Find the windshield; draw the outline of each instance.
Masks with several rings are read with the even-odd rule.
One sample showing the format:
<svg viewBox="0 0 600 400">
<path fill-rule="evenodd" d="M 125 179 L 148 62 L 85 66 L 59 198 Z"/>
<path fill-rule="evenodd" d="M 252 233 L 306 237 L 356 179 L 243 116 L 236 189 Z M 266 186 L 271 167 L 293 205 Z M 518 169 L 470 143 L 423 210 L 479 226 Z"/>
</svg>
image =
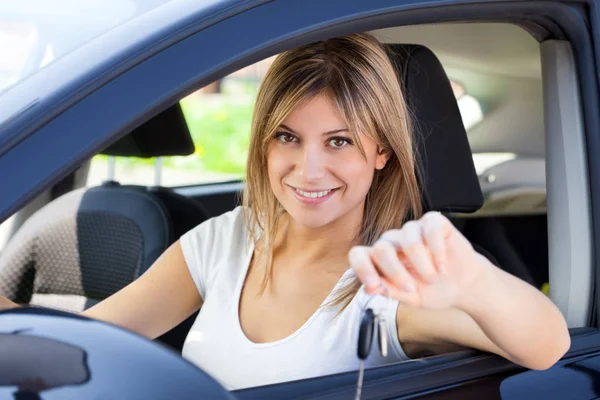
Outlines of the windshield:
<svg viewBox="0 0 600 400">
<path fill-rule="evenodd" d="M 0 2 L 0 93 L 43 68 L 57 59 L 73 51 L 79 47 L 128 20 L 172 0 L 20 0 Z"/>
</svg>

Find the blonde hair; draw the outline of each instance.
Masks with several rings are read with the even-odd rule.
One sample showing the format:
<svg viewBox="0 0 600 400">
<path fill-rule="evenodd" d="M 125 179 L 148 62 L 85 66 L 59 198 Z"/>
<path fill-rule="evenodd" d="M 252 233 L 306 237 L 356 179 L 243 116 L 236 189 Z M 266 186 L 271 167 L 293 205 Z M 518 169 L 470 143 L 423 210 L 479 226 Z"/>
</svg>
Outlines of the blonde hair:
<svg viewBox="0 0 600 400">
<path fill-rule="evenodd" d="M 420 217 L 422 213 L 421 200 L 415 169 L 415 154 L 406 104 L 394 69 L 384 48 L 372 35 L 362 33 L 320 41 L 281 53 L 271 65 L 259 90 L 253 116 L 245 185 L 243 194 L 244 218 L 259 256 L 254 262 L 263 264 L 266 271 L 261 292 L 265 289 L 271 276 L 275 235 L 281 213 L 280 206 L 270 187 L 267 169 L 267 147 L 277 128 L 299 103 L 322 93 L 328 93 L 354 138 L 354 141 L 365 156 L 364 150 L 356 137 L 360 131 L 391 155 L 384 168 L 376 171 L 366 198 L 363 222 L 354 244 L 372 245 L 386 230 L 400 227 L 407 219 Z M 343 286 L 333 299 L 331 306 L 342 305 L 342 309 L 348 305 L 360 287 L 360 282 L 355 277 Z"/>
</svg>

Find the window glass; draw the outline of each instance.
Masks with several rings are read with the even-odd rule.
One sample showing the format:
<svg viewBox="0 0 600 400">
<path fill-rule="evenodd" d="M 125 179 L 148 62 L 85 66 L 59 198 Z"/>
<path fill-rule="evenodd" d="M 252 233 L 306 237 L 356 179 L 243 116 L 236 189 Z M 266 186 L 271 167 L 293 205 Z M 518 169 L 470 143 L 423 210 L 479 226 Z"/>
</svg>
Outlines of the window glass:
<svg viewBox="0 0 600 400">
<path fill-rule="evenodd" d="M 171 0 L 22 0 L 0 2 L 0 75 L 0 92 L 37 72 L 54 60 L 74 51 L 83 45 L 128 20 L 139 16 Z"/>
<path fill-rule="evenodd" d="M 467 132 L 473 127 L 483 120 L 483 111 L 481 105 L 477 99 L 466 92 L 464 86 L 457 82 L 451 80 L 451 84 L 453 92 L 457 101 L 463 122 L 464 125 Z"/>
<path fill-rule="evenodd" d="M 26 67 L 28 58 L 38 38 L 38 32 L 33 24 L 25 22 L 0 21 L 0 48 L 4 56 L 0 58 L 0 91 L 5 88 L 10 86 L 18 81 Z"/>
<path fill-rule="evenodd" d="M 515 153 L 501 152 L 495 153 L 474 153 L 473 158 L 476 171 L 478 175 L 483 173 L 487 169 L 505 162 L 515 159 L 517 155 Z"/>
</svg>

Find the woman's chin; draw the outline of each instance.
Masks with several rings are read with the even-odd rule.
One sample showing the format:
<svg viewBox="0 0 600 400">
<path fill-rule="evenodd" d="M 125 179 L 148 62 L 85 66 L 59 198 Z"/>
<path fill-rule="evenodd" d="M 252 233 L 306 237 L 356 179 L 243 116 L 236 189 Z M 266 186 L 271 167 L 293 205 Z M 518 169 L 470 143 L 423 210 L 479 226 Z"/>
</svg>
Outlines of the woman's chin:
<svg viewBox="0 0 600 400">
<path fill-rule="evenodd" d="M 335 216 L 330 211 L 324 210 L 308 210 L 286 209 L 289 216 L 295 223 L 301 226 L 312 229 L 320 228 L 329 224 L 335 220 Z"/>
</svg>

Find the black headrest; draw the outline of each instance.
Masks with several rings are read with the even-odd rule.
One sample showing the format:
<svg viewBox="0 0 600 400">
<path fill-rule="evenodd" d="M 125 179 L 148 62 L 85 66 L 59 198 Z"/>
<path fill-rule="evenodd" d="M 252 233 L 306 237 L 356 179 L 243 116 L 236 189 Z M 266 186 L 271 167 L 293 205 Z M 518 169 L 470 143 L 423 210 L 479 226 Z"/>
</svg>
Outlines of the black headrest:
<svg viewBox="0 0 600 400">
<path fill-rule="evenodd" d="M 449 80 L 441 64 L 435 55 L 423 45 L 394 44 L 385 46 L 392 63 L 397 69 L 415 131 L 419 179 L 423 193 L 423 204 L 425 211 L 435 210 L 445 212 L 474 212 L 483 205 L 483 198 L 466 133 L 455 97 Z"/>
<path fill-rule="evenodd" d="M 145 157 L 143 158 L 166 156 L 181 156 L 193 154 L 195 149 L 187 124 L 179 103 L 165 110 L 134 130 L 126 136 L 111 145 L 100 154 L 129 157 Z"/>
</svg>

